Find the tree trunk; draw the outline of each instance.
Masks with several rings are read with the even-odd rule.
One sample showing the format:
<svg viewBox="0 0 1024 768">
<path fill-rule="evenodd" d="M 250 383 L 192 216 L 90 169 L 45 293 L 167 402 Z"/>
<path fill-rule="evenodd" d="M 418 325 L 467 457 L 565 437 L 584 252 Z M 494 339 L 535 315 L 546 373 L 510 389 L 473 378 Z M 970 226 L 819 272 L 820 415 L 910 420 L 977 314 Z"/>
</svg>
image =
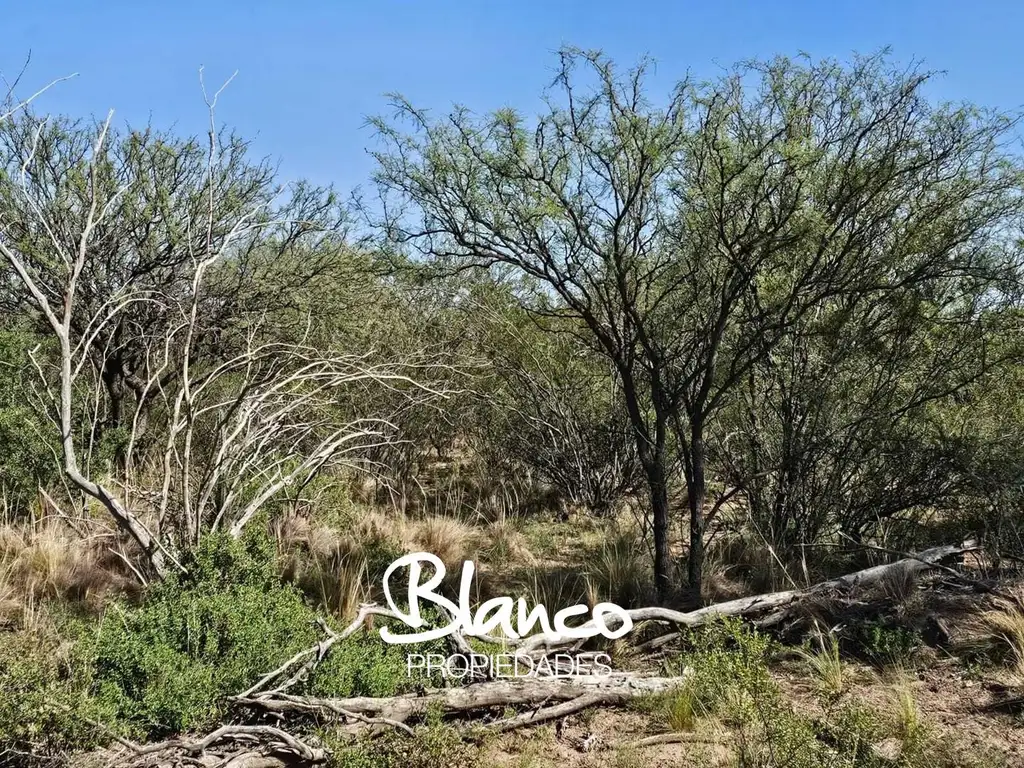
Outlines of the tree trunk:
<svg viewBox="0 0 1024 768">
<path fill-rule="evenodd" d="M 654 544 L 654 573 L 657 596 L 660 601 L 668 600 L 672 587 L 672 571 L 669 547 L 669 509 L 667 479 L 668 475 L 667 444 L 668 417 L 663 412 L 657 410 L 652 433 L 648 428 L 645 410 L 641 404 L 631 369 L 621 365 L 618 369 L 622 382 L 625 406 L 637 441 L 638 456 L 644 472 L 651 504 Z"/>
<path fill-rule="evenodd" d="M 672 588 L 671 565 L 669 546 L 669 516 L 668 493 L 663 460 L 656 459 L 647 472 L 652 511 L 654 546 L 654 573 L 658 599 L 663 602 L 668 598 Z"/>
<path fill-rule="evenodd" d="M 690 471 L 687 479 L 688 501 L 690 516 L 690 546 L 688 562 L 688 582 L 699 598 L 702 588 L 702 576 L 704 556 L 704 504 L 706 496 L 705 461 L 705 452 L 703 436 L 703 423 L 699 420 L 695 420 L 691 429 L 690 454 Z"/>
<path fill-rule="evenodd" d="M 672 585 L 672 567 L 669 546 L 669 502 L 668 498 L 666 448 L 665 441 L 666 425 L 659 423 L 655 425 L 655 437 L 653 446 L 645 441 L 640 445 L 640 456 L 648 486 L 649 497 L 651 502 L 654 545 L 654 571 L 655 583 L 658 599 L 663 602 L 670 596 Z"/>
</svg>

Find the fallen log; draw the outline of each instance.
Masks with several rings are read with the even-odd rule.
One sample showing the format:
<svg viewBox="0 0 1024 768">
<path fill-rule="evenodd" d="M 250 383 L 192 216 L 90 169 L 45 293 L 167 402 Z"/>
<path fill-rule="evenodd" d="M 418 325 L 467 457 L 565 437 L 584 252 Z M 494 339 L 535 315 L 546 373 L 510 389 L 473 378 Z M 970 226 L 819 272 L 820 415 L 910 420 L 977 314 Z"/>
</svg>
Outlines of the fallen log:
<svg viewBox="0 0 1024 768">
<path fill-rule="evenodd" d="M 195 764 L 214 747 L 227 745 L 229 749 L 243 746 L 241 750 L 235 750 L 218 761 L 218 765 L 251 766 L 256 765 L 271 766 L 297 760 L 308 766 L 324 763 L 328 756 L 326 750 L 310 744 L 280 728 L 266 725 L 224 725 L 202 737 L 192 740 L 182 737 L 145 745 L 129 745 L 128 755 L 113 763 L 134 766 L 149 766 L 178 765 L 185 761 Z"/>
<path fill-rule="evenodd" d="M 661 608 L 646 608 L 628 612 L 635 623 L 645 620 L 655 620 L 692 628 L 719 617 L 748 618 L 771 611 L 773 620 L 778 622 L 781 612 L 790 611 L 798 603 L 809 598 L 833 592 L 846 592 L 879 584 L 885 579 L 898 574 L 912 575 L 940 566 L 944 562 L 977 549 L 972 543 L 959 546 L 947 545 L 931 548 L 891 563 L 874 566 L 801 589 L 793 589 L 732 600 L 684 613 Z M 649 651 L 660 647 L 679 637 L 681 633 L 673 632 L 639 645 L 638 650 Z"/>
<path fill-rule="evenodd" d="M 687 676 L 661 677 L 646 677 L 625 673 L 614 673 L 610 675 L 586 675 L 563 679 L 535 677 L 493 681 L 446 689 L 431 690 L 421 694 L 407 694 L 389 697 L 322 698 L 275 693 L 235 699 L 237 704 L 279 715 L 306 713 L 343 719 L 350 715 L 358 715 L 357 726 L 366 718 L 399 726 L 412 717 L 420 717 L 433 707 L 450 714 L 497 708 L 554 703 L 549 712 L 542 708 L 528 716 L 520 715 L 487 725 L 492 730 L 505 730 L 546 721 L 590 706 L 621 704 L 635 697 L 666 692 L 683 684 Z M 569 702 L 574 706 L 555 707 Z"/>
</svg>

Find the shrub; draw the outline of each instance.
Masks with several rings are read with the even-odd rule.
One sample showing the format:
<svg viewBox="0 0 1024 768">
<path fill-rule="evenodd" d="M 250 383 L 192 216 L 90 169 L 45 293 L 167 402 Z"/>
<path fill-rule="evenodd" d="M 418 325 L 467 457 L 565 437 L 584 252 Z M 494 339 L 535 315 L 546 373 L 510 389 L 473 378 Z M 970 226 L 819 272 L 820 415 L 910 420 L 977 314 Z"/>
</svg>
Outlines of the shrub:
<svg viewBox="0 0 1024 768">
<path fill-rule="evenodd" d="M 297 589 L 282 582 L 276 571 L 273 542 L 263 533 L 252 533 L 237 541 L 225 536 L 209 536 L 188 558 L 188 574 L 153 588 L 138 607 L 120 605 L 108 612 L 87 643 L 95 667 L 94 693 L 132 733 L 153 737 L 207 726 L 222 715 L 227 697 L 240 693 L 270 670 L 320 639 L 315 614 Z M 313 690 L 334 695 L 390 695 L 409 682 L 405 676 L 404 654 L 369 635 L 357 635 L 337 644 L 307 684 Z"/>
<path fill-rule="evenodd" d="M 107 714 L 98 702 L 88 696 L 89 670 L 66 652 L 53 633 L 45 631 L 21 631 L 4 634 L 0 643 L 0 756 L 7 752 L 35 758 L 41 763 L 53 756 L 77 749 L 90 747 L 105 739 L 105 734 L 90 722 L 104 719 Z"/>
<path fill-rule="evenodd" d="M 366 741 L 347 748 L 336 748 L 335 768 L 462 768 L 470 763 L 470 747 L 464 743 L 456 728 L 443 722 L 440 711 L 431 709 L 428 713 L 425 722 L 415 729 L 415 734 L 411 739 L 405 734 L 389 731 L 373 741 Z"/>
<path fill-rule="evenodd" d="M 871 623 L 859 628 L 855 636 L 855 640 L 861 653 L 867 661 L 879 667 L 893 666 L 900 667 L 905 665 L 922 643 L 920 634 L 907 628 L 879 623 Z"/>
<path fill-rule="evenodd" d="M 738 620 L 725 619 L 704 627 L 689 636 L 690 647 L 675 663 L 690 670 L 691 684 L 696 696 L 695 707 L 697 713 L 711 715 L 718 714 L 728 721 L 744 722 L 763 700 L 771 699 L 776 693 L 766 664 L 773 646 L 770 639 L 750 629 Z"/>
</svg>

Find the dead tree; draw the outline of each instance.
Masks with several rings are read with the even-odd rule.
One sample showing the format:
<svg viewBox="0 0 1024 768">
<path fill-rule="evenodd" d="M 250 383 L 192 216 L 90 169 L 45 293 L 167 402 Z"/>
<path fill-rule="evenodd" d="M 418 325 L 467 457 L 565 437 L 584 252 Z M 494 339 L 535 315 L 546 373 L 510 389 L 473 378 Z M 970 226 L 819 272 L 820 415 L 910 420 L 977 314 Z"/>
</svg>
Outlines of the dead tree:
<svg viewBox="0 0 1024 768">
<path fill-rule="evenodd" d="M 379 387 L 400 393 L 387 404 L 393 409 L 421 404 L 442 394 L 413 378 L 430 377 L 428 360 L 390 366 L 365 356 L 339 353 L 308 342 L 299 328 L 296 338 L 279 342 L 257 318 L 219 330 L 235 338 L 236 353 L 219 357 L 211 355 L 205 342 L 207 289 L 214 270 L 239 258 L 239 243 L 247 254 L 261 237 L 270 243 L 317 223 L 276 219 L 268 214 L 270 202 L 260 198 L 251 208 L 237 211 L 233 222 L 219 233 L 217 169 L 221 158 L 213 116 L 217 96 L 208 99 L 210 126 L 205 207 L 181 225 L 190 232 L 206 233 L 190 240 L 186 265 L 177 264 L 174 283 L 166 286 L 129 275 L 97 301 L 93 283 L 107 279 L 95 258 L 122 198 L 138 193 L 135 177 L 111 190 L 106 147 L 113 113 L 98 127 L 92 148 L 61 173 L 81 180 L 82 191 L 55 206 L 38 151 L 46 120 L 38 122 L 15 177 L 4 181 L 0 226 L 0 252 L 10 266 L 21 301 L 40 316 L 57 349 L 39 349 L 33 356 L 44 401 L 50 405 L 59 434 L 62 469 L 75 488 L 101 502 L 122 530 L 136 542 L 153 570 L 162 576 L 177 565 L 176 550 L 196 543 L 204 532 L 223 527 L 236 537 L 258 512 L 290 485 L 306 483 L 325 467 L 348 460 L 380 442 L 398 439 L 386 409 L 362 413 L 359 393 Z M 104 363 L 97 363 L 94 346 L 131 311 L 142 305 L 169 321 L 136 330 L 134 378 L 139 386 L 120 476 L 100 483 L 89 469 L 88 452 L 98 428 Z M 152 403 L 162 404 L 164 437 L 161 448 L 143 447 L 142 434 L 153 435 Z"/>
</svg>

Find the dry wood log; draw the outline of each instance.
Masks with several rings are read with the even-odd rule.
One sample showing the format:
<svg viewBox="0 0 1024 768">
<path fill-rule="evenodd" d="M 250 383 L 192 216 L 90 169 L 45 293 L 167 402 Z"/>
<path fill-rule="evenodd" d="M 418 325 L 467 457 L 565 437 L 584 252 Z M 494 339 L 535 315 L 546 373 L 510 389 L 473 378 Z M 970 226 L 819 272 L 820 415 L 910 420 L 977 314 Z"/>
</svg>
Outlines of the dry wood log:
<svg viewBox="0 0 1024 768">
<path fill-rule="evenodd" d="M 345 717 L 344 712 L 401 725 L 410 718 L 424 715 L 430 707 L 437 706 L 445 713 L 458 713 L 502 707 L 571 702 L 576 708 L 565 708 L 550 716 L 541 709 L 531 717 L 515 716 L 513 728 L 536 723 L 590 706 L 623 703 L 638 696 L 668 691 L 682 684 L 686 676 L 664 677 L 645 677 L 624 673 L 614 673 L 610 675 L 588 675 L 562 679 L 534 677 L 484 682 L 467 686 L 389 697 L 355 697 L 338 699 L 296 696 L 278 693 L 238 699 L 238 704 L 277 714 L 312 713 Z M 499 721 L 490 727 L 500 731 L 510 729 Z"/>
<path fill-rule="evenodd" d="M 939 566 L 944 562 L 978 548 L 972 544 L 959 546 L 946 545 L 932 548 L 891 563 L 874 566 L 802 589 L 787 590 L 738 599 L 709 606 L 686 613 L 659 608 L 646 608 L 628 612 L 635 623 L 644 620 L 656 620 L 688 627 L 698 626 L 716 617 L 737 617 L 748 618 L 770 612 L 773 621 L 781 620 L 799 602 L 808 598 L 832 592 L 845 592 L 877 584 L 895 574 L 915 574 Z M 679 637 L 680 633 L 674 632 L 654 639 L 639 646 L 640 650 L 648 651 L 658 648 Z"/>
</svg>

